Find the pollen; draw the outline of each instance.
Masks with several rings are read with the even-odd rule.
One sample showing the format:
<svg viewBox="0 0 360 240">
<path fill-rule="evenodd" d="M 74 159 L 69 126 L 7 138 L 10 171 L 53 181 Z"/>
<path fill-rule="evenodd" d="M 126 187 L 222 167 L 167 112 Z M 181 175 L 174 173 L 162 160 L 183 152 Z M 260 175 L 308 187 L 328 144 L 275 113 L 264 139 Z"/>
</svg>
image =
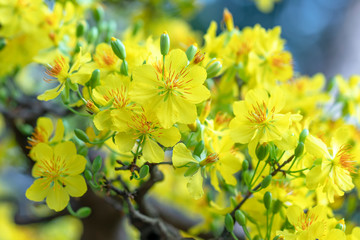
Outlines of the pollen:
<svg viewBox="0 0 360 240">
<path fill-rule="evenodd" d="M 336 154 L 335 158 L 337 158 L 339 159 L 339 163 L 341 167 L 347 170 L 351 173 L 355 173 L 355 167 L 356 161 L 353 160 L 353 157 L 349 152 L 351 148 L 351 146 L 349 145 L 342 145 L 339 150 Z"/>
<path fill-rule="evenodd" d="M 62 56 L 60 56 L 56 58 L 53 65 L 49 65 L 49 66 L 45 72 L 48 76 L 53 77 L 59 79 L 59 77 L 63 74 L 67 64 L 65 58 Z M 52 79 L 46 78 L 43 79 L 48 82 L 51 81 L 52 81 Z"/>
<path fill-rule="evenodd" d="M 250 122 L 260 124 L 265 123 L 269 118 L 273 118 L 273 114 L 275 111 L 275 107 L 272 108 L 269 115 L 269 113 L 266 103 L 263 101 L 261 105 L 258 101 L 257 103 L 252 105 L 252 110 L 248 111 L 248 115 L 247 118 Z"/>
</svg>

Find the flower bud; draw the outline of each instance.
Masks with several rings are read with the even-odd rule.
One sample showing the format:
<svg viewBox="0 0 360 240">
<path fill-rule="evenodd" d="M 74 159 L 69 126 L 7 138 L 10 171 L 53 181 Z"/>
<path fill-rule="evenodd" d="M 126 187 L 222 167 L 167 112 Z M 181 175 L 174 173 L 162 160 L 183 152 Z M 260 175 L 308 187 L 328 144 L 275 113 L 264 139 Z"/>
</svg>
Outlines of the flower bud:
<svg viewBox="0 0 360 240">
<path fill-rule="evenodd" d="M 296 157 L 300 157 L 303 153 L 304 149 L 304 144 L 303 142 L 299 142 L 299 143 L 294 152 L 294 156 Z"/>
<path fill-rule="evenodd" d="M 217 76 L 217 75 L 220 71 L 222 67 L 222 64 L 218 61 L 216 61 L 212 63 L 207 67 L 206 72 L 207 70 L 207 78 L 212 78 L 216 76 Z"/>
<path fill-rule="evenodd" d="M 239 209 L 235 211 L 235 218 L 236 220 L 239 224 L 240 225 L 244 227 L 245 225 L 246 227 L 246 218 L 244 214 L 241 210 L 239 210 Z"/>
<path fill-rule="evenodd" d="M 5 49 L 5 47 L 7 43 L 5 38 L 0 38 L 0 52 L 4 47 Z"/>
<path fill-rule="evenodd" d="M 102 165 L 102 160 L 101 156 L 98 155 L 94 160 L 92 166 L 92 171 L 94 174 L 97 173 L 100 169 Z"/>
<path fill-rule="evenodd" d="M 249 167 L 249 163 L 247 159 L 244 159 L 243 163 L 242 164 L 242 169 L 243 171 L 247 171 Z"/>
<path fill-rule="evenodd" d="M 263 160 L 268 154 L 269 150 L 269 145 L 265 143 L 263 144 L 258 145 L 257 149 L 256 150 L 256 155 L 259 161 Z"/>
<path fill-rule="evenodd" d="M 79 129 L 75 129 L 74 132 L 76 136 L 76 137 L 84 142 L 88 143 L 90 141 L 89 138 L 85 132 Z"/>
<path fill-rule="evenodd" d="M 273 209 L 272 210 L 273 214 L 275 214 L 279 212 L 282 206 L 282 202 L 281 201 L 277 199 L 274 203 L 273 205 Z"/>
<path fill-rule="evenodd" d="M 264 204 L 266 208 L 267 209 L 269 210 L 271 206 L 272 198 L 272 194 L 270 192 L 266 192 L 264 195 L 263 202 L 264 200 Z"/>
<path fill-rule="evenodd" d="M 112 49 L 116 56 L 117 56 L 121 59 L 124 60 L 126 58 L 126 54 L 125 47 L 121 41 L 120 40 L 113 37 L 111 39 L 111 45 Z"/>
<path fill-rule="evenodd" d="M 225 217 L 225 228 L 226 228 L 228 232 L 233 232 L 234 225 L 234 221 L 232 217 L 228 212 Z"/>
<path fill-rule="evenodd" d="M 272 175 L 267 175 L 263 180 L 261 183 L 261 187 L 264 188 L 268 187 L 270 184 L 272 179 Z"/>
<path fill-rule="evenodd" d="M 245 171 L 243 174 L 243 178 L 246 185 L 249 186 L 250 184 L 251 176 L 249 172 L 250 171 Z"/>
<path fill-rule="evenodd" d="M 89 181 L 92 180 L 93 176 L 93 175 L 90 170 L 86 169 L 84 173 L 85 179 Z"/>
<path fill-rule="evenodd" d="M 99 69 L 95 69 L 92 73 L 90 80 L 86 83 L 86 86 L 91 86 L 89 87 L 94 88 L 99 85 L 100 85 L 100 71 Z"/>
<path fill-rule="evenodd" d="M 227 8 L 225 8 L 224 11 L 223 15 L 223 19 L 227 28 L 228 31 L 232 31 L 234 27 L 233 18 L 232 14 L 229 12 Z"/>
<path fill-rule="evenodd" d="M 149 166 L 147 165 L 143 165 L 140 169 L 139 174 L 140 178 L 142 178 L 146 177 L 149 172 Z"/>
<path fill-rule="evenodd" d="M 205 145 L 203 140 L 201 140 L 201 141 L 196 144 L 198 145 L 196 145 L 193 153 L 195 154 L 193 155 L 196 155 L 200 157 L 200 156 L 204 149 Z"/>
<path fill-rule="evenodd" d="M 85 21 L 82 21 L 78 23 L 76 30 L 76 35 L 78 38 L 84 35 L 85 32 L 87 28 L 87 25 Z"/>
<path fill-rule="evenodd" d="M 197 51 L 197 47 L 196 47 L 193 45 L 192 45 L 186 50 L 186 54 L 189 61 L 193 61 L 192 60 L 194 57 Z"/>
<path fill-rule="evenodd" d="M 335 229 L 338 229 L 342 231 L 345 231 L 346 228 L 344 224 L 340 223 L 338 223 L 335 227 Z"/>
<path fill-rule="evenodd" d="M 98 29 L 96 27 L 92 27 L 88 33 L 87 38 L 88 43 L 94 43 L 98 37 L 99 33 L 98 34 Z"/>
<path fill-rule="evenodd" d="M 120 70 L 121 74 L 125 75 L 123 76 L 128 76 L 128 64 L 126 60 L 122 60 L 124 61 L 122 62 Z"/>
<path fill-rule="evenodd" d="M 93 15 L 96 22 L 99 22 L 103 20 L 104 16 L 104 11 L 103 7 L 99 5 L 99 6 L 96 7 L 93 11 Z"/>
<path fill-rule="evenodd" d="M 165 31 L 160 37 L 160 46 L 161 54 L 164 56 L 168 54 L 170 47 L 170 40 L 169 36 Z"/>
<path fill-rule="evenodd" d="M 91 213 L 91 208 L 87 207 L 83 207 L 81 208 L 76 212 L 76 216 L 79 218 L 84 218 L 88 217 Z"/>
<path fill-rule="evenodd" d="M 307 136 L 308 136 L 309 132 L 309 130 L 307 129 L 303 129 L 299 137 L 299 142 L 303 142 L 304 143 Z"/>
</svg>

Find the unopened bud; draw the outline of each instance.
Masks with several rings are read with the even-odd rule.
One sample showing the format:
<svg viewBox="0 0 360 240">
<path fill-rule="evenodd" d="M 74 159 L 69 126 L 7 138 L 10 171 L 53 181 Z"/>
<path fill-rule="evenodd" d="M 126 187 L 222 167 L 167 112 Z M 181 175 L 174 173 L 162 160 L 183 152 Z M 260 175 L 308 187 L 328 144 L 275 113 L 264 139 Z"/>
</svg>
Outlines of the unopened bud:
<svg viewBox="0 0 360 240">
<path fill-rule="evenodd" d="M 94 174 L 97 173 L 100 169 L 102 165 L 102 160 L 101 156 L 98 155 L 94 160 L 92 166 L 92 171 Z"/>
<path fill-rule="evenodd" d="M 265 144 L 261 144 L 257 147 L 256 151 L 256 155 L 259 161 L 263 160 L 268 154 L 269 150 L 269 148 L 268 144 L 264 143 Z"/>
<path fill-rule="evenodd" d="M 99 69 L 95 69 L 92 73 L 90 80 L 86 83 L 86 85 L 92 87 L 90 88 L 94 88 L 99 85 L 100 85 L 100 71 Z"/>
<path fill-rule="evenodd" d="M 98 31 L 97 27 L 92 27 L 88 33 L 87 37 L 87 41 L 90 43 L 94 43 L 98 37 L 99 34 Z"/>
<path fill-rule="evenodd" d="M 93 11 L 93 15 L 96 22 L 99 22 L 103 20 L 104 16 L 104 10 L 102 6 L 97 6 Z"/>
<path fill-rule="evenodd" d="M 121 74 L 125 75 L 123 76 L 128 76 L 128 64 L 126 60 L 122 60 L 124 61 L 122 62 L 120 70 Z"/>
<path fill-rule="evenodd" d="M 272 194 L 270 192 L 266 192 L 264 195 L 263 201 L 264 201 L 265 208 L 269 210 L 271 206 L 272 198 Z"/>
<path fill-rule="evenodd" d="M 233 232 L 234 225 L 234 221 L 232 217 L 228 212 L 225 217 L 225 228 L 226 228 L 228 232 Z"/>
<path fill-rule="evenodd" d="M 267 175 L 263 180 L 261 183 L 261 186 L 263 189 L 269 186 L 272 180 L 272 175 Z"/>
<path fill-rule="evenodd" d="M 168 54 L 170 47 L 170 40 L 169 36 L 165 31 L 160 37 L 160 46 L 161 54 L 164 56 Z"/>
<path fill-rule="evenodd" d="M 273 209 L 272 210 L 273 214 L 275 214 L 279 212 L 282 206 L 282 202 L 281 201 L 277 199 L 274 203 L 273 205 Z"/>
<path fill-rule="evenodd" d="M 192 45 L 186 50 L 186 54 L 189 61 L 193 61 L 192 60 L 197 52 L 197 47 L 196 47 L 193 45 Z"/>
<path fill-rule="evenodd" d="M 139 177 L 142 178 L 146 177 L 149 172 L 149 166 L 147 165 L 143 165 L 140 169 L 139 173 Z"/>
<path fill-rule="evenodd" d="M 248 160 L 244 159 L 244 160 L 242 164 L 242 169 L 243 171 L 247 171 L 249 167 L 249 163 Z"/>
<path fill-rule="evenodd" d="M 294 156 L 296 157 L 300 157 L 303 153 L 304 149 L 304 144 L 303 142 L 299 142 L 299 143 L 294 152 Z"/>
<path fill-rule="evenodd" d="M 244 227 L 245 225 L 246 227 L 246 218 L 244 214 L 241 210 L 236 210 L 235 213 L 235 217 L 236 221 L 240 224 L 239 225 Z"/>
<path fill-rule="evenodd" d="M 5 38 L 0 38 L 0 52 L 4 47 L 5 49 L 5 47 L 7 43 Z"/>
<path fill-rule="evenodd" d="M 90 141 L 89 138 L 85 132 L 79 129 L 75 129 L 74 132 L 76 136 L 76 137 L 84 142 L 88 143 Z"/>
<path fill-rule="evenodd" d="M 121 59 L 124 60 L 126 57 L 126 53 L 124 44 L 118 39 L 117 39 L 113 37 L 111 39 L 111 45 L 112 49 L 116 56 L 117 56 Z"/>
<path fill-rule="evenodd" d="M 221 70 L 222 68 L 222 64 L 218 61 L 216 61 L 212 63 L 207 67 L 206 72 L 207 70 L 207 78 L 212 78 L 218 75 L 218 74 Z"/>
<path fill-rule="evenodd" d="M 76 216 L 79 218 L 84 218 L 88 217 L 91 213 L 91 208 L 87 207 L 83 207 L 81 208 L 76 212 Z"/>
<path fill-rule="evenodd" d="M 309 131 L 308 129 L 303 129 L 299 137 L 299 142 L 303 142 L 304 143 L 306 139 L 307 135 L 308 137 Z"/>
<path fill-rule="evenodd" d="M 82 21 L 78 23 L 76 30 L 76 36 L 79 37 L 83 36 L 87 28 L 87 25 L 85 21 Z"/>
<path fill-rule="evenodd" d="M 89 181 L 92 180 L 93 176 L 93 175 L 90 170 L 86 169 L 84 173 L 85 179 Z"/>
</svg>

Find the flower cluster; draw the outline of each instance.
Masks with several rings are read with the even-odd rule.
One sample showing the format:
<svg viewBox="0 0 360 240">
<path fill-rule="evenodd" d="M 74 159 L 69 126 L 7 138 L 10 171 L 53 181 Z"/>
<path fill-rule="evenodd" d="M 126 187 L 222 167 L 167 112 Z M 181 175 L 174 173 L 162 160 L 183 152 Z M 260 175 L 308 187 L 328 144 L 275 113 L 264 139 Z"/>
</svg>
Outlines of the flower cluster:
<svg viewBox="0 0 360 240">
<path fill-rule="evenodd" d="M 235 219 L 243 229 L 248 239 L 355 239 L 359 228 L 354 228 L 353 233 L 345 231 L 345 220 L 335 212 L 335 205 L 356 194 L 360 185 L 358 168 L 360 163 L 359 112 L 359 75 L 346 80 L 339 75 L 325 88 L 326 79 L 321 73 L 312 77 L 294 75 L 292 54 L 285 50 L 280 27 L 267 30 L 258 25 L 240 30 L 234 26 L 232 14 L 227 10 L 223 11 L 225 28 L 217 35 L 217 24 L 213 21 L 204 37 L 204 46 L 199 45 L 190 33 L 183 42 L 165 32 L 159 36 L 146 36 L 146 28 L 129 29 L 119 38 L 111 36 L 116 34 L 110 31 L 92 37 L 90 29 L 86 40 L 81 32 L 83 11 L 69 2 L 57 4 L 50 13 L 41 1 L 17 1 L 15 5 L 10 3 L 8 9 L 18 9 L 20 4 L 25 4 L 21 11 L 28 11 L 27 18 L 12 20 L 9 14 L 0 16 L 0 21 L 5 23 L 0 32 L 13 41 L 21 41 L 32 36 L 38 36 L 37 31 L 48 34 L 44 40 L 48 45 L 34 47 L 34 53 L 22 62 L 9 62 L 21 66 L 34 58 L 47 61 L 45 82 L 56 82 L 57 86 L 40 94 L 37 99 L 44 102 L 56 99 L 73 115 L 77 116 L 82 125 L 66 120 L 65 129 L 62 119 L 58 120 L 55 132 L 51 118 L 40 117 L 32 134 L 28 139 L 31 157 L 35 162 L 32 173 L 35 180 L 25 194 L 28 199 L 41 202 L 45 199 L 48 207 L 60 212 L 69 204 L 70 197 L 82 197 L 88 189 L 103 197 L 117 194 L 124 198 L 131 196 L 137 201 L 137 194 L 145 184 L 154 184 L 154 171 L 162 171 L 164 179 L 153 186 L 148 194 L 180 207 L 187 213 L 201 216 L 204 221 L 186 230 L 186 235 L 196 236 L 212 230 L 214 236 L 230 234 L 236 238 L 233 228 Z M 9 55 L 12 50 L 10 41 L 0 53 Z M 67 35 L 70 40 L 59 52 L 63 35 Z M 37 50 L 55 45 L 55 49 L 42 52 Z M 0 69 L 0 76 L 9 73 L 10 69 Z M 119 188 L 117 192 L 109 184 L 113 182 Z M 9 37 L 20 32 L 19 39 Z M 227 231 L 220 233 L 224 222 Z M 261 6 L 267 1 L 257 1 Z M 89 149 L 98 156 L 91 155 Z"/>
</svg>

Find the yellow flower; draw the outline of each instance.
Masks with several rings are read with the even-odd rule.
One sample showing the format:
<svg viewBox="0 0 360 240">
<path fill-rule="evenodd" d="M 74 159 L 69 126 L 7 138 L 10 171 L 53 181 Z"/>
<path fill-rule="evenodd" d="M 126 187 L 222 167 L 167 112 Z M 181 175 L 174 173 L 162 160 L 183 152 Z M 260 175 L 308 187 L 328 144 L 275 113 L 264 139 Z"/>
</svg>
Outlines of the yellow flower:
<svg viewBox="0 0 360 240">
<path fill-rule="evenodd" d="M 140 103 L 146 110 L 153 109 L 161 125 L 165 128 L 170 128 L 173 124 L 177 122 L 189 124 L 194 122 L 197 116 L 196 108 L 196 104 L 200 103 L 209 98 L 210 92 L 203 84 L 206 79 L 206 70 L 200 66 L 188 65 L 188 61 L 186 55 L 182 50 L 177 49 L 172 51 L 167 55 L 165 60 L 164 75 L 162 74 L 163 68 L 163 62 L 158 62 L 153 65 L 148 64 L 140 66 L 134 70 L 133 78 L 134 83 L 133 98 L 136 102 Z"/>
<path fill-rule="evenodd" d="M 30 146 L 27 148 L 31 149 L 40 143 L 53 143 L 60 142 L 62 139 L 64 135 L 64 127 L 63 123 L 61 119 L 58 119 L 54 136 L 52 136 L 53 130 L 53 124 L 50 118 L 45 117 L 41 117 L 37 119 L 37 124 L 31 137 L 28 138 L 28 142 Z"/>
<path fill-rule="evenodd" d="M 53 63 L 46 71 L 46 74 L 51 78 L 47 78 L 44 80 L 49 82 L 54 80 L 54 79 L 58 80 L 60 84 L 56 88 L 46 91 L 42 94 L 38 96 L 38 100 L 48 101 L 53 99 L 57 97 L 65 87 L 67 79 L 69 79 L 74 83 L 85 84 L 90 78 L 92 72 L 86 71 L 85 72 L 80 68 L 83 64 L 91 60 L 90 52 L 83 55 L 81 49 L 79 53 L 76 57 L 73 64 L 70 69 L 70 60 L 66 57 L 62 55 L 57 56 Z"/>
<path fill-rule="evenodd" d="M 153 114 L 145 112 L 141 112 L 139 113 L 133 113 L 131 117 L 120 115 L 118 117 L 125 127 L 122 127 L 123 131 L 116 134 L 115 138 L 115 142 L 121 152 L 127 152 L 131 150 L 137 141 L 139 141 L 139 144 L 143 144 L 142 154 L 144 160 L 151 163 L 158 163 L 164 160 L 164 150 L 160 147 L 158 143 L 165 147 L 171 147 L 175 145 L 180 139 L 180 134 L 177 128 L 173 127 L 166 129 L 160 126 L 159 122 L 155 119 Z"/>
<path fill-rule="evenodd" d="M 31 173 L 36 179 L 34 182 L 26 192 L 26 197 L 33 201 L 43 201 L 45 197 L 48 207 L 56 211 L 61 211 L 66 207 L 69 201 L 69 196 L 78 197 L 82 196 L 87 190 L 87 186 L 85 180 L 80 174 L 85 170 L 86 160 L 83 156 L 76 154 L 76 149 L 75 144 L 69 141 L 67 142 L 60 143 L 53 147 L 51 147 L 44 143 L 40 143 L 33 149 L 36 157 L 36 162 Z"/>
<path fill-rule="evenodd" d="M 295 116 L 289 113 L 285 114 L 280 113 L 285 103 L 285 100 L 282 92 L 278 89 L 270 93 L 270 97 L 266 90 L 262 89 L 255 89 L 248 92 L 245 97 L 245 100 L 235 102 L 233 106 L 235 117 L 230 123 L 230 133 L 234 141 L 245 144 L 255 140 L 261 144 L 265 142 L 268 142 L 276 140 L 280 140 L 288 128 L 291 121 Z M 301 118 L 301 116 L 296 116 L 297 119 Z"/>
<path fill-rule="evenodd" d="M 102 130 L 115 130 L 121 132 L 128 128 L 127 123 L 131 116 L 132 112 L 135 108 L 136 104 L 132 103 L 129 95 L 130 87 L 130 78 L 122 75 L 115 74 L 111 74 L 106 77 L 103 82 L 104 84 L 95 88 L 92 92 L 93 98 L 95 102 L 101 106 L 106 106 L 110 104 L 110 108 L 101 111 L 96 114 L 94 118 L 94 123 L 97 129 Z"/>
<path fill-rule="evenodd" d="M 330 154 L 326 145 L 321 140 L 309 135 L 306 140 L 305 145 L 307 151 L 316 157 L 322 159 L 321 165 L 316 166 L 309 171 L 306 177 L 306 184 L 309 189 L 315 189 L 319 187 L 322 191 L 326 193 L 329 201 L 334 203 L 334 195 L 342 196 L 345 191 L 349 191 L 355 186 L 352 182 L 352 178 L 350 174 L 355 172 L 355 166 L 356 162 L 350 152 L 351 148 L 350 145 L 346 145 L 347 137 L 348 139 L 346 128 L 340 129 L 336 131 L 331 143 L 332 151 Z"/>
<path fill-rule="evenodd" d="M 345 233 L 338 229 L 331 229 L 330 221 L 333 219 L 328 219 L 327 214 L 326 207 L 321 205 L 309 209 L 305 212 L 298 206 L 293 205 L 288 208 L 286 215 L 291 225 L 293 225 L 295 229 L 294 233 L 278 231 L 277 234 L 284 239 L 304 240 L 313 239 L 326 240 L 330 239 L 335 240 L 335 239 L 344 240 L 346 239 Z"/>
</svg>

